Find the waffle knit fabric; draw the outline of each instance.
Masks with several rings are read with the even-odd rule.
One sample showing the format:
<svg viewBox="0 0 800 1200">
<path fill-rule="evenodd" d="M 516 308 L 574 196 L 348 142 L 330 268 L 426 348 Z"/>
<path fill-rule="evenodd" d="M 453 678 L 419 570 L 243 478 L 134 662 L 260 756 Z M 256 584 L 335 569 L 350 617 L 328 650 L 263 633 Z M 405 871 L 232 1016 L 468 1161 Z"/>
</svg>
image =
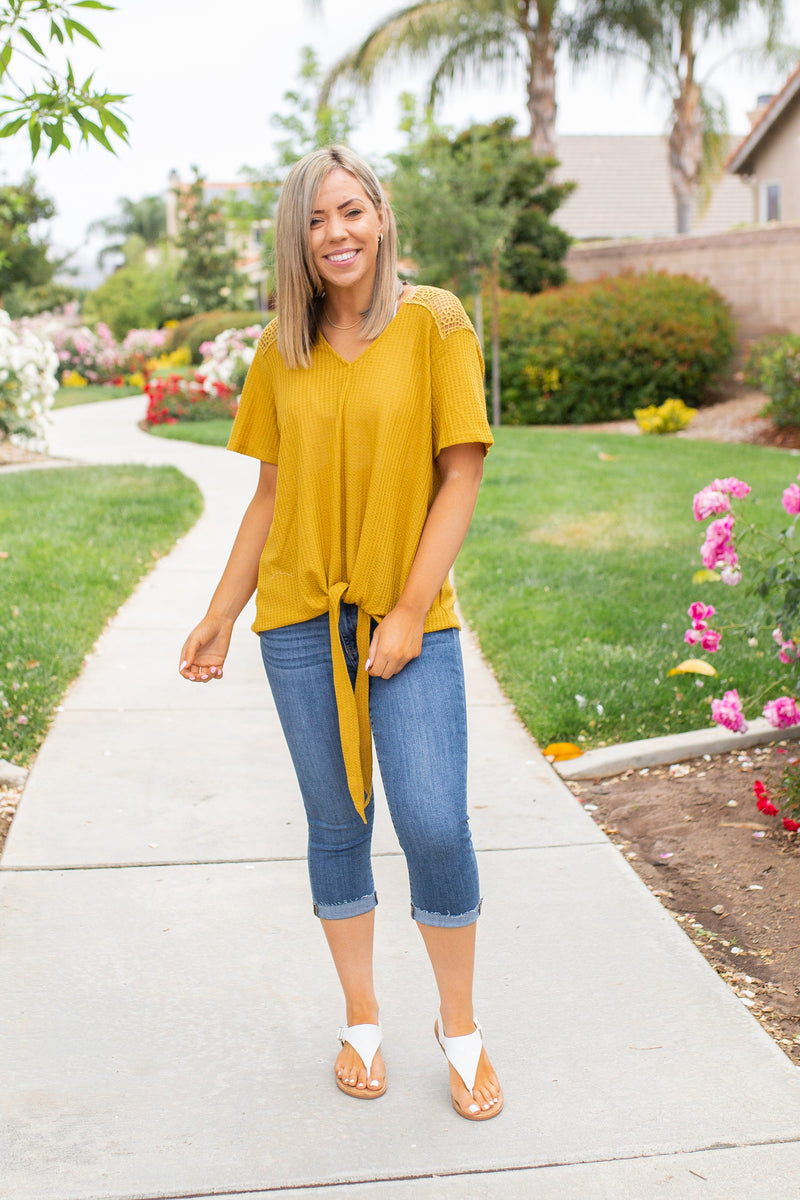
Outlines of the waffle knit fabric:
<svg viewBox="0 0 800 1200">
<path fill-rule="evenodd" d="M 381 620 L 397 603 L 412 565 L 426 518 L 440 483 L 435 457 L 447 446 L 480 442 L 487 451 L 493 440 L 486 417 L 482 359 L 478 340 L 459 300 L 447 290 L 418 286 L 383 332 L 352 363 L 344 359 L 320 336 L 307 368 L 287 369 L 277 349 L 277 319 L 264 330 L 248 374 L 228 448 L 278 466 L 274 519 L 259 565 L 254 631 L 276 628 L 330 613 L 333 672 L 343 753 L 351 797 L 362 819 L 371 796 L 372 769 L 368 674 L 364 668 L 370 641 L 370 618 Z M 338 633 L 340 602 L 357 604 L 359 666 L 355 689 L 351 686 Z M 451 584 L 446 580 L 426 616 L 424 632 L 459 626 Z"/>
</svg>

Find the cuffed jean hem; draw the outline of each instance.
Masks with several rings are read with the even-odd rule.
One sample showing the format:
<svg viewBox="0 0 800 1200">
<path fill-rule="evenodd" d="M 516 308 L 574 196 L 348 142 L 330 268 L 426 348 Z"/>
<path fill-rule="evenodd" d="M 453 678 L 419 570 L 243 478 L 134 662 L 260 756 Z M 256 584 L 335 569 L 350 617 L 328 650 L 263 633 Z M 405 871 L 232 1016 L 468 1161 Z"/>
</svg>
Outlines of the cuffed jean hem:
<svg viewBox="0 0 800 1200">
<path fill-rule="evenodd" d="M 374 909 L 378 903 L 377 893 L 373 892 L 354 900 L 335 904 L 322 904 L 314 903 L 313 908 L 315 915 L 323 919 L 337 920 L 361 915 Z"/>
<path fill-rule="evenodd" d="M 460 928 L 474 924 L 480 914 L 482 903 L 482 899 L 476 908 L 461 914 L 445 914 L 425 911 L 411 904 L 411 916 L 417 922 L 424 925 L 445 928 Z"/>
</svg>

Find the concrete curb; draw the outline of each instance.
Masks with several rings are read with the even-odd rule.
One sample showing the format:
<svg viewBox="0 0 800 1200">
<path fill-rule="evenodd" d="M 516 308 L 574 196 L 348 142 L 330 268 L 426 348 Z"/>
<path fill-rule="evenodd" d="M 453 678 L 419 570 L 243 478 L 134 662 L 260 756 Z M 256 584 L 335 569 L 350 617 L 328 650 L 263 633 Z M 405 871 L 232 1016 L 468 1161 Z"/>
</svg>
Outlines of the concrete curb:
<svg viewBox="0 0 800 1200">
<path fill-rule="evenodd" d="M 762 717 L 749 722 L 747 733 L 735 734 L 719 726 L 679 734 L 663 736 L 591 750 L 577 758 L 552 764 L 562 778 L 569 780 L 600 778 L 616 775 L 628 769 L 672 763 L 707 754 L 720 754 L 774 741 L 800 739 L 800 725 L 778 730 Z"/>
</svg>

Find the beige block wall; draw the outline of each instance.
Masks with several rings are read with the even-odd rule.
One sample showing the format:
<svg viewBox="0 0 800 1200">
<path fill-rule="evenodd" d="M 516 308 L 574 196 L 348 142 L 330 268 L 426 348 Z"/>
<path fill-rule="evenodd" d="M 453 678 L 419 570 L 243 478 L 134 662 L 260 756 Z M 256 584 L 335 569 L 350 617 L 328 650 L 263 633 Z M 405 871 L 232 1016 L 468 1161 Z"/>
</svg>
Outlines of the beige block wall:
<svg viewBox="0 0 800 1200">
<path fill-rule="evenodd" d="M 707 281 L 728 301 L 739 324 L 740 337 L 747 341 L 774 331 L 800 332 L 800 225 L 798 221 L 705 236 L 693 236 L 571 247 L 565 264 L 573 281 L 583 281 L 630 272 L 664 271 L 671 274 L 685 274 Z"/>
</svg>

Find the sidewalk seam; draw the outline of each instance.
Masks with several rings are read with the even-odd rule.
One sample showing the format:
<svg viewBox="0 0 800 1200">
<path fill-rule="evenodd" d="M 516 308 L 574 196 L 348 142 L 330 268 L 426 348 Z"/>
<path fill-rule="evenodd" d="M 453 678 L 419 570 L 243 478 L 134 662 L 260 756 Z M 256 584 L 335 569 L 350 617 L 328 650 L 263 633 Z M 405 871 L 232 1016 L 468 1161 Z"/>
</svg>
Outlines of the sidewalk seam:
<svg viewBox="0 0 800 1200">
<path fill-rule="evenodd" d="M 719 1142 L 688 1149 L 663 1150 L 646 1153 L 584 1159 L 576 1158 L 529 1164 L 433 1171 L 330 1180 L 312 1180 L 300 1183 L 268 1185 L 263 1187 L 233 1187 L 203 1192 L 191 1191 L 118 1194 L 114 1196 L 105 1196 L 102 1200 L 211 1200 L 215 1197 L 236 1196 L 266 1196 L 278 1192 L 303 1192 L 312 1188 L 331 1190 L 349 1187 L 439 1179 L 500 1176 L 505 1174 L 582 1166 L 612 1165 L 617 1163 L 644 1162 L 683 1157 L 687 1158 L 708 1153 L 743 1150 L 752 1150 L 773 1146 L 800 1144 L 800 1135 L 790 1138 L 767 1139 L 751 1142 Z"/>
</svg>

